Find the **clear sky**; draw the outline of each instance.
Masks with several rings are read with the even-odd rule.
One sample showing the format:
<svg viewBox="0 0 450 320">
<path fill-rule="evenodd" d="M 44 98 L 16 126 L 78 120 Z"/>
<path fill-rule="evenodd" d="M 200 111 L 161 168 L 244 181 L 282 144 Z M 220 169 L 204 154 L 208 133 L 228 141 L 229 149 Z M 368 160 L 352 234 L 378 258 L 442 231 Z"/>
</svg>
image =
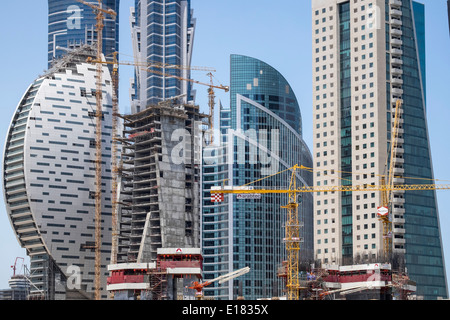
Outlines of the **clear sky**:
<svg viewBox="0 0 450 320">
<path fill-rule="evenodd" d="M 304 138 L 313 153 L 312 134 L 312 100 L 311 7 L 310 0 L 191 0 L 197 22 L 192 65 L 216 68 L 216 84 L 229 85 L 229 54 L 247 55 L 264 61 L 279 71 L 287 79 L 294 91 L 301 107 Z M 0 120 L 0 138 L 2 154 L 9 124 L 18 103 L 27 88 L 47 67 L 47 0 L 22 0 L 18 1 L 3 1 L 0 13 L 0 67 L 0 102 L 2 113 Z M 448 145 L 450 138 L 450 41 L 447 17 L 447 0 L 419 0 L 426 5 L 427 103 L 429 134 L 431 143 L 435 178 L 450 181 L 450 151 Z M 0 198 L 0 289 L 8 288 L 8 280 L 12 274 L 11 266 L 16 257 L 26 257 L 25 250 L 19 246 L 7 217 L 2 192 Z M 448 276 L 450 274 L 450 190 L 437 191 L 442 235 Z M 129 8 L 134 5 L 134 0 L 121 0 L 120 17 L 120 60 L 131 61 L 132 57 L 129 23 Z M 132 67 L 122 66 L 120 70 L 120 110 L 129 114 L 129 79 L 132 75 Z M 207 113 L 207 87 L 196 85 L 198 103 L 203 111 Z M 209 82 L 205 72 L 196 71 L 191 74 L 196 81 Z M 229 99 L 228 94 L 216 90 L 217 99 L 227 106 Z"/>
</svg>

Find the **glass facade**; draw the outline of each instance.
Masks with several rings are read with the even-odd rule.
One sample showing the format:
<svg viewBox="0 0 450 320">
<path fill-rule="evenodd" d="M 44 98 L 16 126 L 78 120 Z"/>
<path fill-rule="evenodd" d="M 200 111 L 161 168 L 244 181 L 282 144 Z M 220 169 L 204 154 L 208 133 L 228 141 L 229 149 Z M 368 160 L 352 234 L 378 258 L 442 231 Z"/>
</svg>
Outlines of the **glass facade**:
<svg viewBox="0 0 450 320">
<path fill-rule="evenodd" d="M 139 61 L 158 64 L 160 66 L 149 68 L 154 72 L 146 72 L 142 70 L 136 70 L 136 76 L 133 99 L 137 102 L 136 111 L 148 105 L 155 104 L 163 100 L 184 94 L 186 94 L 186 101 L 192 100 L 190 82 L 180 80 L 172 77 L 190 78 L 189 68 L 174 68 L 169 65 L 184 66 L 190 66 L 192 51 L 192 44 L 194 35 L 195 21 L 192 17 L 191 0 L 135 0 L 135 8 L 132 35 L 135 54 Z"/>
<path fill-rule="evenodd" d="M 242 294 L 247 300 L 281 295 L 284 288 L 283 280 L 277 277 L 277 269 L 286 258 L 285 246 L 283 242 L 286 211 L 280 207 L 288 203 L 287 195 L 274 194 L 270 195 L 266 194 L 257 199 L 242 199 L 237 195 L 227 195 L 223 203 L 211 203 L 209 191 L 212 186 L 217 186 L 225 180 L 226 185 L 241 186 L 247 184 L 256 187 L 272 187 L 288 188 L 292 173 L 285 170 L 297 164 L 312 168 L 312 157 L 301 135 L 301 119 L 299 105 L 290 85 L 279 72 L 262 61 L 247 56 L 231 55 L 231 72 L 230 109 L 222 109 L 220 126 L 222 146 L 214 149 L 215 154 L 211 158 L 205 157 L 205 161 L 217 162 L 204 166 L 203 197 L 203 228 L 204 273 L 205 279 L 212 279 L 221 274 L 246 267 L 250 267 L 250 273 L 235 279 L 230 286 L 218 286 L 205 289 L 205 294 L 218 298 L 231 299 Z M 303 241 L 301 248 L 301 256 L 302 260 L 311 262 L 313 257 L 312 212 L 312 194 L 305 194 L 298 199 L 301 203 L 299 212 L 300 220 L 304 226 L 301 230 Z M 306 170 L 297 174 L 297 186 L 312 184 L 312 174 Z"/>
<path fill-rule="evenodd" d="M 347 1 L 346 3 L 339 4 L 340 62 L 340 88 L 341 92 L 340 96 L 341 132 L 341 173 L 342 185 L 352 185 L 352 132 L 351 77 L 350 15 L 350 5 Z M 342 205 L 341 209 L 342 233 L 342 256 L 344 262 L 348 258 L 352 259 L 353 255 L 353 230 L 352 218 L 353 214 L 352 192 L 341 192 L 341 199 Z"/>
<path fill-rule="evenodd" d="M 48 59 L 49 67 L 54 59 L 57 59 L 67 52 L 62 49 L 58 49 L 58 47 L 73 49 L 81 46 L 85 44 L 92 44 L 96 42 L 97 36 L 95 28 L 96 24 L 96 18 L 94 10 L 88 6 L 74 0 L 48 0 Z M 110 15 L 105 15 L 105 20 L 103 34 L 103 52 L 107 60 L 112 61 L 112 53 L 119 51 L 119 16 L 120 0 L 103 0 L 103 7 L 114 10 L 117 14 L 116 19 L 113 19 Z M 98 1 L 87 1 L 94 5 L 98 5 Z"/>
<path fill-rule="evenodd" d="M 404 168 L 405 184 L 412 184 L 417 183 L 418 179 L 409 179 L 408 177 L 422 178 L 426 181 L 434 178 L 431 160 L 427 126 L 425 95 L 425 63 L 424 14 L 424 5 L 415 2 L 403 1 L 402 12 L 403 16 L 402 23 L 403 76 L 404 144 Z M 405 257 L 409 275 L 417 284 L 417 294 L 429 299 L 447 296 L 446 280 L 442 247 L 436 198 L 435 191 L 427 191 L 419 192 L 407 191 L 404 196 L 405 200 Z"/>
</svg>

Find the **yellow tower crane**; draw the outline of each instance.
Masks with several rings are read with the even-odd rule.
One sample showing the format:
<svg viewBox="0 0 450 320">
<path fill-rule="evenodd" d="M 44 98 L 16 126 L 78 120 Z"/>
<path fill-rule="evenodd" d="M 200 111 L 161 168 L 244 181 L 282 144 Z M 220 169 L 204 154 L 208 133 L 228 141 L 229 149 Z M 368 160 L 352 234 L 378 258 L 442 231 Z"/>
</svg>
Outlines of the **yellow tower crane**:
<svg viewBox="0 0 450 320">
<path fill-rule="evenodd" d="M 385 259 L 389 259 L 392 249 L 392 237 L 391 233 L 392 229 L 392 224 L 390 220 L 390 213 L 392 209 L 392 188 L 394 185 L 394 170 L 396 154 L 396 150 L 398 142 L 398 134 L 401 105 L 401 101 L 399 98 L 396 102 L 394 116 L 391 128 L 391 138 L 390 155 L 386 162 L 389 161 L 387 181 L 387 186 L 390 186 L 381 192 L 382 207 L 378 208 L 378 213 L 379 219 L 382 223 L 383 227 L 383 253 Z M 382 176 L 381 179 L 381 184 L 386 185 L 386 177 Z"/>
<path fill-rule="evenodd" d="M 102 169 L 101 164 L 102 145 L 101 141 L 102 115 L 102 71 L 103 67 L 101 63 L 97 63 L 96 76 L 96 148 L 96 158 L 95 162 L 96 166 L 96 182 L 95 205 L 95 278 L 94 282 L 95 292 L 95 299 L 100 301 L 101 297 L 100 291 L 101 283 L 101 173 Z M 101 62 L 103 53 L 102 51 L 103 45 L 103 33 L 105 14 L 110 16 L 115 19 L 117 14 L 113 9 L 103 9 L 102 0 L 97 0 L 98 4 L 97 5 L 81 0 L 76 1 L 93 9 L 96 15 L 97 49 L 97 60 Z"/>
<path fill-rule="evenodd" d="M 113 62 L 107 61 L 95 60 L 88 58 L 87 62 L 94 63 L 112 64 L 119 65 L 125 65 L 138 67 L 144 71 L 156 74 L 163 76 L 177 79 L 177 80 L 190 82 L 201 85 L 208 86 L 208 104 L 210 109 L 209 120 L 209 124 L 211 132 L 214 127 L 214 117 L 215 97 L 215 93 L 214 89 L 220 89 L 226 92 L 230 90 L 229 86 L 219 85 L 215 85 L 213 82 L 213 76 L 212 72 L 215 72 L 215 70 L 211 68 L 206 67 L 188 66 L 183 66 L 150 61 L 146 62 L 114 61 Z M 195 80 L 174 75 L 168 74 L 155 70 L 150 68 L 173 69 L 185 69 L 201 71 L 210 71 L 207 75 L 210 79 L 210 83 L 206 83 Z"/>
<path fill-rule="evenodd" d="M 296 170 L 311 170 L 313 169 L 300 165 L 295 166 L 275 174 L 279 174 L 288 170 L 292 171 L 291 181 L 288 188 L 278 187 L 274 187 L 270 189 L 261 187 L 261 188 L 256 187 L 250 188 L 245 186 L 233 187 L 229 187 L 219 186 L 211 188 L 210 192 L 212 197 L 216 195 L 215 199 L 222 199 L 224 194 L 289 194 L 289 203 L 282 207 L 288 210 L 286 225 L 285 243 L 288 259 L 286 268 L 287 270 L 287 278 L 286 287 L 288 300 L 298 300 L 300 287 L 298 277 L 298 260 L 300 248 L 300 237 L 298 215 L 298 209 L 297 194 L 306 193 L 329 192 L 361 192 L 380 191 L 386 194 L 390 194 L 390 192 L 398 190 L 413 191 L 436 190 L 450 190 L 450 184 L 420 184 L 400 185 L 388 184 L 376 185 L 372 184 L 358 185 L 334 186 L 296 186 L 295 179 Z"/>
</svg>

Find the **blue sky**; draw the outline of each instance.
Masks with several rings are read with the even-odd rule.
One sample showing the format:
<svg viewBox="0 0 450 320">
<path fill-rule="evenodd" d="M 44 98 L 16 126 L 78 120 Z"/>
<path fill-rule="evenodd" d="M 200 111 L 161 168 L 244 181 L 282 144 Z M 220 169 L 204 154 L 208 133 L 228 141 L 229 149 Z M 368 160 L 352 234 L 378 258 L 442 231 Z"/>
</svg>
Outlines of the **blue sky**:
<svg viewBox="0 0 450 320">
<path fill-rule="evenodd" d="M 192 65 L 216 68 L 215 76 L 218 84 L 229 85 L 229 54 L 243 54 L 262 60 L 278 70 L 287 80 L 295 92 L 302 111 L 304 138 L 313 152 L 312 135 L 311 7 L 310 0 L 215 0 L 191 0 L 197 22 Z M 31 82 L 47 68 L 47 0 L 20 0 L 20 8 L 17 1 L 3 1 L 0 13 L 0 42 L 2 46 L 0 53 L 0 91 L 2 115 L 0 119 L 0 140 L 2 153 L 10 120 L 20 99 Z M 448 142 L 450 135 L 450 89 L 449 85 L 450 69 L 450 41 L 445 0 L 420 0 L 426 7 L 427 101 L 429 133 L 431 144 L 435 178 L 450 181 L 450 153 Z M 8 287 L 8 280 L 12 274 L 11 266 L 17 256 L 26 257 L 25 250 L 20 248 L 7 218 L 2 191 L 0 202 L 0 289 Z M 450 275 L 450 190 L 437 192 L 441 226 L 448 275 Z M 134 4 L 134 0 L 121 0 L 120 19 L 121 60 L 130 61 L 132 53 L 129 26 L 129 8 Z M 120 70 L 120 110 L 126 113 L 130 111 L 128 97 L 129 79 L 132 75 L 132 67 L 122 66 Z M 197 85 L 197 102 L 207 113 L 207 87 Z M 196 80 L 208 83 L 206 72 L 194 71 L 191 76 Z M 227 106 L 229 99 L 227 94 L 217 89 L 216 96 Z"/>
</svg>

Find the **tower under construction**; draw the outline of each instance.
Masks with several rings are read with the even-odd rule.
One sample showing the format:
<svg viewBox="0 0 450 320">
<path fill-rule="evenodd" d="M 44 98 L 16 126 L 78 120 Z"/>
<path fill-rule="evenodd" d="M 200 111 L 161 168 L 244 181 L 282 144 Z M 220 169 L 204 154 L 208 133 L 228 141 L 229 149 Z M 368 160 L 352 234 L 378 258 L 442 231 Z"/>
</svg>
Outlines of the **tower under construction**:
<svg viewBox="0 0 450 320">
<path fill-rule="evenodd" d="M 160 250 L 172 250 L 176 255 L 187 251 L 191 252 L 188 256 L 176 256 L 175 260 L 192 257 L 192 249 L 197 257 L 200 253 L 200 218 L 201 136 L 209 117 L 199 112 L 199 106 L 180 104 L 176 98 L 149 107 L 139 113 L 123 116 L 122 161 L 119 171 L 121 189 L 120 194 L 119 208 L 117 261 L 119 266 L 115 266 L 115 270 L 121 269 L 119 264 L 146 263 L 160 265 L 161 258 L 166 258 Z M 171 278 L 189 278 L 194 275 L 200 276 L 200 272 L 186 272 Z M 194 263 L 197 267 L 200 260 L 196 258 Z M 157 296 L 164 298 L 167 294 L 161 293 Z M 165 270 L 162 278 L 167 282 Z M 156 270 L 151 268 L 150 273 L 155 274 Z M 184 267 L 190 267 L 188 262 Z M 148 281 L 155 278 L 150 277 Z"/>
</svg>

